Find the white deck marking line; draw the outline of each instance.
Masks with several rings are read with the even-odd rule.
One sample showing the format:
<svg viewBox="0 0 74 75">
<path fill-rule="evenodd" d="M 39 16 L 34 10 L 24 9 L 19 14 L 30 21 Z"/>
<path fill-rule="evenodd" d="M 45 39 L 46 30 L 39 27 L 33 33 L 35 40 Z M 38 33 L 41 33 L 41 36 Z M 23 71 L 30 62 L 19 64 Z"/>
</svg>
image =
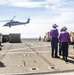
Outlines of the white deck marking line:
<svg viewBox="0 0 74 75">
<path fill-rule="evenodd" d="M 17 51 L 21 49 L 21 50 L 28 49 L 30 48 L 28 46 L 27 48 L 23 48 L 13 49 L 9 49 L 9 51 L 8 50 L 0 51 L 1 52 L 3 52 L 8 51 L 9 52 L 13 51 Z M 30 47 L 31 48 L 43 47 L 49 46 L 50 47 L 49 45 L 42 45 L 44 46 L 40 46 Z"/>
<path fill-rule="evenodd" d="M 7 54 L 17 54 L 19 53 L 24 54 L 22 53 L 27 54 L 29 54 L 27 53 L 32 54 L 36 52 L 9 52 Z M 47 53 L 47 54 L 51 52 L 49 51 L 41 51 L 39 52 L 38 50 L 38 53 Z M 6 53 L 0 53 L 0 54 L 4 54 Z"/>
</svg>

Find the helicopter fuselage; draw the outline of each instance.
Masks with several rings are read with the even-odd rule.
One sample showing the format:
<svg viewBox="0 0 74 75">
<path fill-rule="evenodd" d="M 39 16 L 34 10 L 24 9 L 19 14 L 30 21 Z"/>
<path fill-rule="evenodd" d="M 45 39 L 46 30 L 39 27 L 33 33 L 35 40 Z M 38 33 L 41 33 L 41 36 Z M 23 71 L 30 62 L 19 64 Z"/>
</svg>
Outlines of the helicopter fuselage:
<svg viewBox="0 0 74 75">
<path fill-rule="evenodd" d="M 27 24 L 24 22 L 13 21 L 11 22 L 9 22 L 4 25 L 5 26 L 12 26 L 24 24 Z"/>
<path fill-rule="evenodd" d="M 2 26 L 8 26 L 9 27 L 19 25 L 24 25 L 29 23 L 30 22 L 30 18 L 27 18 L 29 19 L 25 22 L 13 21 L 13 19 L 8 22 Z"/>
</svg>

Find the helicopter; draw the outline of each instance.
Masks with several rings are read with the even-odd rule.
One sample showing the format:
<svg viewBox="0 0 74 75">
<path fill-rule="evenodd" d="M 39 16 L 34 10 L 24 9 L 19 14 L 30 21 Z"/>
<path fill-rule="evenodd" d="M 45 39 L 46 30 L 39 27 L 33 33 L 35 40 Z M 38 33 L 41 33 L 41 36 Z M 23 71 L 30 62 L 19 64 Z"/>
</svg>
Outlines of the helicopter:
<svg viewBox="0 0 74 75">
<path fill-rule="evenodd" d="M 26 26 L 26 24 L 30 23 L 30 18 L 28 18 L 28 20 L 26 22 L 19 22 L 19 21 L 15 21 L 13 20 L 16 16 L 14 16 L 11 20 L 5 20 L 5 21 L 8 21 L 7 23 L 3 25 L 3 28 L 5 25 L 6 27 L 16 26 L 16 25 L 25 25 Z M 3 22 L 4 22 L 4 21 Z"/>
</svg>

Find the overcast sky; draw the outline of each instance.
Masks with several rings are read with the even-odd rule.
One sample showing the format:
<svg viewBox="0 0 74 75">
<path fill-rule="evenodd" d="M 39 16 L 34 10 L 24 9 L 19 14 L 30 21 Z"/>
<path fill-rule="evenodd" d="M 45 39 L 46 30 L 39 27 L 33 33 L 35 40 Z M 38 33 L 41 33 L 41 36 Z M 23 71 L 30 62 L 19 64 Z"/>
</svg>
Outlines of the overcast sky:
<svg viewBox="0 0 74 75">
<path fill-rule="evenodd" d="M 14 19 L 15 21 L 26 22 L 29 17 L 31 19 L 29 24 L 26 24 L 26 26 L 24 25 L 16 26 L 10 27 L 12 28 L 7 27 L 3 27 L 3 26 L 6 22 L 0 22 L 0 32 L 4 34 L 15 33 L 21 33 L 21 37 L 23 38 L 32 37 L 37 37 L 42 36 L 42 37 L 44 36 L 46 32 L 50 31 L 52 27 L 52 25 L 56 23 L 56 24 L 60 26 L 58 28 L 60 31 L 61 27 L 66 26 L 68 29 L 68 31 L 74 31 L 74 0 L 0 0 L 0 19 L 1 21 L 4 20 L 10 20 L 14 17 L 12 16 L 17 16 Z"/>
</svg>

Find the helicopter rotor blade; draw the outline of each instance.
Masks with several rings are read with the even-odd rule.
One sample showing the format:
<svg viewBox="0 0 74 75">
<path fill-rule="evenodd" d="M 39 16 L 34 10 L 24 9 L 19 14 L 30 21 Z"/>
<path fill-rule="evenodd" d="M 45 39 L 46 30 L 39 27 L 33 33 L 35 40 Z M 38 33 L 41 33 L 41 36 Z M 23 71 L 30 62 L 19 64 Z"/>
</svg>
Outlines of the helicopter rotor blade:
<svg viewBox="0 0 74 75">
<path fill-rule="evenodd" d="M 14 17 L 10 20 L 1 20 L 0 22 L 8 22 L 13 20 L 16 16 L 12 16 Z"/>
<path fill-rule="evenodd" d="M 6 22 L 11 20 L 3 20 L 1 21 L 0 22 Z"/>
<path fill-rule="evenodd" d="M 14 17 L 10 20 L 12 20 L 17 16 L 12 16 Z"/>
</svg>

